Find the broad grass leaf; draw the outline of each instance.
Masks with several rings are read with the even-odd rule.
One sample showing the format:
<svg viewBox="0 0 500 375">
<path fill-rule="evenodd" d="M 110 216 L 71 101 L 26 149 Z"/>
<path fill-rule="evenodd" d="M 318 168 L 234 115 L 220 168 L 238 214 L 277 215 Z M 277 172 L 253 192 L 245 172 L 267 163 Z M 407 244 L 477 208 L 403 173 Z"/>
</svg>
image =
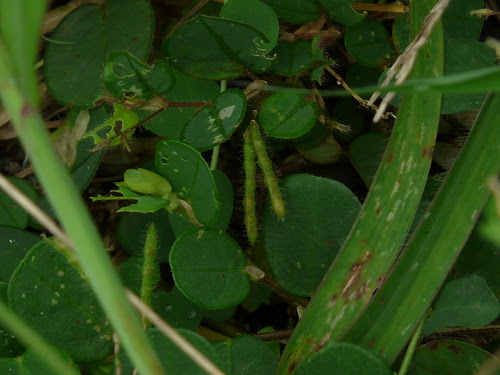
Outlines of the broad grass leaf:
<svg viewBox="0 0 500 375">
<path fill-rule="evenodd" d="M 337 181 L 306 174 L 296 174 L 283 179 L 280 184 L 286 206 L 286 214 L 283 220 L 276 217 L 268 203 L 264 210 L 262 234 L 265 251 L 273 274 L 279 284 L 286 290 L 295 295 L 307 297 L 315 291 L 347 236 L 362 206 L 354 194 L 344 185 Z"/>
<path fill-rule="evenodd" d="M 450 281 L 444 286 L 435 303 L 434 310 L 424 325 L 423 333 L 427 335 L 439 329 L 449 327 L 459 326 L 471 328 L 480 327 L 490 323 L 496 319 L 500 313 L 500 304 L 496 297 L 482 277 L 476 275 L 472 275 L 464 278 Z"/>
<path fill-rule="evenodd" d="M 360 346 L 348 343 L 333 342 L 322 349 L 308 361 L 301 364 L 293 374 L 300 375 L 316 375 L 331 374 L 354 375 L 393 375 L 392 370 L 376 355 Z"/>
<path fill-rule="evenodd" d="M 181 199 L 190 201 L 196 218 L 203 224 L 208 225 L 212 224 L 217 218 L 220 208 L 220 201 L 218 192 L 210 169 L 200 153 L 193 148 L 183 143 L 175 141 L 162 141 L 157 144 L 156 149 L 155 167 L 157 172 L 171 183 L 174 193 Z"/>
<path fill-rule="evenodd" d="M 197 305 L 206 309 L 220 309 L 236 305 L 243 301 L 249 293 L 249 276 L 244 272 L 245 262 L 245 256 L 238 243 L 223 231 L 207 228 L 200 228 L 185 232 L 175 241 L 170 254 L 170 264 L 176 285 L 185 296 Z"/>
<path fill-rule="evenodd" d="M 43 240 L 34 246 L 28 253 L 11 277 L 8 290 L 8 299 L 9 307 L 23 319 L 27 320 L 48 342 L 67 351 L 76 362 L 88 362 L 101 360 L 105 358 L 111 353 L 113 345 L 111 337 L 113 333 L 109 324 L 90 286 L 68 262 L 64 256 L 53 247 L 51 240 Z"/>
</svg>

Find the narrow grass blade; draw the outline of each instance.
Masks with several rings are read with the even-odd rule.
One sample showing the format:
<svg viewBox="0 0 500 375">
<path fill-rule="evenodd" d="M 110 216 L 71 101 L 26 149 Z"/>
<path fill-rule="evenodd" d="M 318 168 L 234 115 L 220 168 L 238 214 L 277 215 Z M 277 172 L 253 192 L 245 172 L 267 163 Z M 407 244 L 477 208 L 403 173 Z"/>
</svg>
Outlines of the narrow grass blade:
<svg viewBox="0 0 500 375">
<path fill-rule="evenodd" d="M 141 372 L 145 374 L 158 375 L 163 373 L 158 359 L 141 326 L 140 321 L 125 296 L 119 277 L 115 272 L 102 242 L 73 181 L 61 163 L 57 158 L 41 117 L 37 110 L 37 93 L 27 92 L 29 87 L 36 87 L 36 84 L 20 84 L 13 68 L 14 62 L 10 61 L 8 50 L 0 37 L 0 97 L 5 107 L 10 113 L 17 132 L 27 153 L 30 157 L 36 173 L 49 199 L 72 242 L 89 281 L 130 356 Z M 35 79 L 33 74 L 31 79 Z"/>
<path fill-rule="evenodd" d="M 280 374 L 291 374 L 299 364 L 308 359 L 333 340 L 339 340 L 368 303 L 374 290 L 379 287 L 400 250 L 417 208 L 428 174 L 439 119 L 441 98 L 439 94 L 415 94 L 404 97 L 395 127 L 383 159 L 362 210 L 344 246 L 312 300 L 285 349 L 280 364 Z M 413 73 L 413 78 L 435 76 L 441 74 L 443 66 L 443 43 L 441 26 L 439 23 L 431 34 L 428 42 L 419 52 Z M 414 36 L 418 33 L 427 14 L 437 1 L 434 0 L 412 2 L 412 32 Z"/>
<path fill-rule="evenodd" d="M 489 195 L 486 180 L 500 171 L 500 93 L 489 95 L 463 149 L 439 192 L 399 261 L 392 275 L 360 319 L 347 334 L 345 340 L 362 345 L 376 352 L 390 364 L 405 346 L 416 326 L 427 310 L 471 232 L 478 216 Z"/>
</svg>

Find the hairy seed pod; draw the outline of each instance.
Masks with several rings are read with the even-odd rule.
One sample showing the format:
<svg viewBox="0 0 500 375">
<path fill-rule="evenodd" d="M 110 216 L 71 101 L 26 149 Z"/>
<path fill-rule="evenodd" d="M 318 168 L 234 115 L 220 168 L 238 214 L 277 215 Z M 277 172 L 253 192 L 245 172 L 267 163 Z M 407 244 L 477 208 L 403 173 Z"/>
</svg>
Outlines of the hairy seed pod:
<svg viewBox="0 0 500 375">
<path fill-rule="evenodd" d="M 249 128 L 254 151 L 257 157 L 258 164 L 263 174 L 265 185 L 269 193 L 271 204 L 274 211 L 280 219 L 285 217 L 285 206 L 279 186 L 278 181 L 274 173 L 271 160 L 267 154 L 265 143 L 261 135 L 259 126 L 255 120 L 251 120 Z"/>
<path fill-rule="evenodd" d="M 253 245 L 257 238 L 257 225 L 255 197 L 256 185 L 256 172 L 255 155 L 250 137 L 249 129 L 244 134 L 243 154 L 244 158 L 244 162 L 243 166 L 245 174 L 243 208 L 244 206 L 245 219 L 244 219 L 248 240 Z"/>
</svg>

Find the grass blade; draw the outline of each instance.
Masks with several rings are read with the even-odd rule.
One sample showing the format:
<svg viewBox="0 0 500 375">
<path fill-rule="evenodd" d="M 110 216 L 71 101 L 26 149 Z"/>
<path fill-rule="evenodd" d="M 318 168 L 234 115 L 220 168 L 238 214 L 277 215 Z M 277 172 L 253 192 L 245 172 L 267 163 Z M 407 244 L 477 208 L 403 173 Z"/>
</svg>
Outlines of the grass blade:
<svg viewBox="0 0 500 375">
<path fill-rule="evenodd" d="M 280 364 L 280 374 L 291 374 L 299 364 L 308 359 L 332 340 L 339 340 L 368 303 L 374 290 L 380 285 L 399 252 L 417 208 L 427 177 L 440 114 L 440 94 L 415 94 L 404 97 L 395 127 L 383 159 L 362 210 L 343 248 L 319 288 L 294 332 L 283 354 Z M 428 42 L 419 52 L 413 73 L 413 78 L 436 76 L 442 73 L 443 61 L 443 45 L 441 25 L 438 23 Z M 412 2 L 412 32 L 414 37 L 420 30 L 425 17 L 437 1 L 434 0 Z"/>
<path fill-rule="evenodd" d="M 498 173 L 500 166 L 500 111 L 500 93 L 489 95 L 463 149 L 425 217 L 410 241 L 388 282 L 381 290 L 360 319 L 347 334 L 345 340 L 362 345 L 374 351 L 384 358 L 387 363 L 392 363 L 403 348 L 431 303 L 472 230 L 477 218 L 489 195 L 486 183 L 487 178 Z"/>
</svg>

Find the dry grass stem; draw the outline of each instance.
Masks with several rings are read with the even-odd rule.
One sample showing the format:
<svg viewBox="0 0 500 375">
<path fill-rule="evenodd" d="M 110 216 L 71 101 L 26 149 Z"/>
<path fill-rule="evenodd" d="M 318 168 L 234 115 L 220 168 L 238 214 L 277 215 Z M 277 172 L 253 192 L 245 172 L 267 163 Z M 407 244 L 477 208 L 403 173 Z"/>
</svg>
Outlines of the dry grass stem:
<svg viewBox="0 0 500 375">
<path fill-rule="evenodd" d="M 61 240 L 64 244 L 72 249 L 72 245 L 71 241 L 64 231 L 42 210 L 2 174 L 0 172 L 0 187 L 15 201 L 30 214 L 44 227 L 50 232 Z"/>
<path fill-rule="evenodd" d="M 400 85 L 407 79 L 414 65 L 418 52 L 425 44 L 435 26 L 448 6 L 451 0 L 440 0 L 432 9 L 426 17 L 424 21 L 423 26 L 416 38 L 411 42 L 405 50 L 396 60 L 387 73 L 387 76 L 380 87 L 386 87 L 395 77 L 395 85 Z M 373 121 L 378 122 L 382 117 L 389 103 L 396 94 L 393 92 L 388 92 L 382 101 L 379 108 L 374 117 Z M 375 92 L 368 102 L 368 105 L 373 105 L 374 101 L 379 97 L 380 92 Z"/>
<path fill-rule="evenodd" d="M 154 325 L 157 328 L 181 350 L 210 375 L 223 375 L 225 374 L 196 348 L 183 337 L 171 326 L 158 315 L 137 296 L 130 290 L 126 289 L 125 292 L 127 297 L 131 303 L 140 313 L 148 318 Z"/>
</svg>

